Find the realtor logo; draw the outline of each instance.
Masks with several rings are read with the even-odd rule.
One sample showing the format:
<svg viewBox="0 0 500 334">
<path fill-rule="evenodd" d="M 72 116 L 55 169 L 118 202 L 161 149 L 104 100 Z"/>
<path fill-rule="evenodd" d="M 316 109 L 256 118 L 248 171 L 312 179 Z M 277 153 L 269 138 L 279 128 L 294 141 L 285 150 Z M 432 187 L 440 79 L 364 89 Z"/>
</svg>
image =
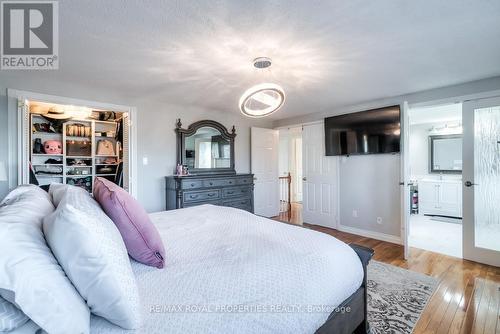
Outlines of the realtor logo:
<svg viewBox="0 0 500 334">
<path fill-rule="evenodd" d="M 31 69 L 58 69 L 58 1 L 1 1 L 1 25 L 2 29 L 1 40 L 0 69 L 4 70 L 11 69 L 22 69 L 26 70 Z"/>
</svg>

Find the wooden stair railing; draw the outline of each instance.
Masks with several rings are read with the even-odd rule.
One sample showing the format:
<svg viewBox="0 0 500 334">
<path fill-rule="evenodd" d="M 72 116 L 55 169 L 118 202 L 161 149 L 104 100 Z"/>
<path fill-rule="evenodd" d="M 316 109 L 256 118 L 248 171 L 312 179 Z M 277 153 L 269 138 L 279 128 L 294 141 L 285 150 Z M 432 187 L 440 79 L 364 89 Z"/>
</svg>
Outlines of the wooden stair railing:
<svg viewBox="0 0 500 334">
<path fill-rule="evenodd" d="M 279 178 L 280 196 L 280 213 L 283 212 L 287 212 L 288 216 L 292 215 L 291 214 L 291 182 L 292 178 L 290 173 L 288 173 L 287 176 L 280 176 Z"/>
</svg>

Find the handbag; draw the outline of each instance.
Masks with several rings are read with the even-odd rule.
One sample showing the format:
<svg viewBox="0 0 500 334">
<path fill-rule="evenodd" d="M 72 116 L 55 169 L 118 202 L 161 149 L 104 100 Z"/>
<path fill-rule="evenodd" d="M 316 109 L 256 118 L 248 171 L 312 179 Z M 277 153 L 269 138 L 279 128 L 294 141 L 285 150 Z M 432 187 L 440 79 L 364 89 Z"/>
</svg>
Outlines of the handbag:
<svg viewBox="0 0 500 334">
<path fill-rule="evenodd" d="M 69 156 L 90 156 L 91 154 L 91 142 L 89 141 L 83 141 L 77 140 L 75 141 L 66 141 L 66 151 L 67 149 L 66 155 Z"/>
<path fill-rule="evenodd" d="M 106 156 L 111 156 L 115 155 L 115 152 L 113 142 L 109 140 L 99 140 L 97 146 L 97 155 Z"/>
<path fill-rule="evenodd" d="M 43 144 L 42 143 L 41 138 L 35 138 L 34 142 L 33 151 L 34 154 L 43 154 L 44 152 Z"/>
</svg>

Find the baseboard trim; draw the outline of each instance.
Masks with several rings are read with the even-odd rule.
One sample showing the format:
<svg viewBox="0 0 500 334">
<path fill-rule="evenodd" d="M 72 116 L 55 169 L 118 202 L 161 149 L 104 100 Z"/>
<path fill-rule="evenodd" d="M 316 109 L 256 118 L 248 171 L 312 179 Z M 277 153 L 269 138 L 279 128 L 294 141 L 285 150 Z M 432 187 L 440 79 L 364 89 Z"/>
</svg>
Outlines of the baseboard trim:
<svg viewBox="0 0 500 334">
<path fill-rule="evenodd" d="M 339 231 L 353 234 L 362 236 L 383 241 L 397 244 L 401 245 L 403 244 L 401 238 L 398 236 L 391 235 L 383 233 L 366 230 L 348 226 L 343 226 L 345 225 L 338 224 L 337 228 Z"/>
</svg>

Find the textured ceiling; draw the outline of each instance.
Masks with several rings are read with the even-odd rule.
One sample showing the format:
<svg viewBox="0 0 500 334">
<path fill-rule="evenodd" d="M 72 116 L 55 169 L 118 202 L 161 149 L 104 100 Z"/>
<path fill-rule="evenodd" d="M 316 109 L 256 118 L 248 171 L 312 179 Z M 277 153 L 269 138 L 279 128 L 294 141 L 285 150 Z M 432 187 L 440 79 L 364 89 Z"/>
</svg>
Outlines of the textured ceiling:
<svg viewBox="0 0 500 334">
<path fill-rule="evenodd" d="M 461 0 L 445 1 L 427 0 L 411 1 L 377 0 L 310 1 L 284 0 L 221 1 L 215 0 L 186 1 L 134 0 L 61 0 L 60 5 L 60 70 L 52 72 L 11 73 L 7 75 L 26 78 L 32 75 L 50 80 L 67 82 L 74 81 L 104 89 L 119 91 L 132 97 L 152 99 L 168 103 L 197 106 L 228 112 L 239 112 L 237 106 L 240 95 L 251 85 L 265 81 L 275 82 L 283 86 L 287 94 L 285 106 L 271 117 L 278 119 L 316 112 L 327 112 L 330 108 L 500 75 L 500 0 L 465 1 Z M 251 67 L 252 58 L 266 55 L 274 60 L 269 72 L 258 72 Z"/>
</svg>

